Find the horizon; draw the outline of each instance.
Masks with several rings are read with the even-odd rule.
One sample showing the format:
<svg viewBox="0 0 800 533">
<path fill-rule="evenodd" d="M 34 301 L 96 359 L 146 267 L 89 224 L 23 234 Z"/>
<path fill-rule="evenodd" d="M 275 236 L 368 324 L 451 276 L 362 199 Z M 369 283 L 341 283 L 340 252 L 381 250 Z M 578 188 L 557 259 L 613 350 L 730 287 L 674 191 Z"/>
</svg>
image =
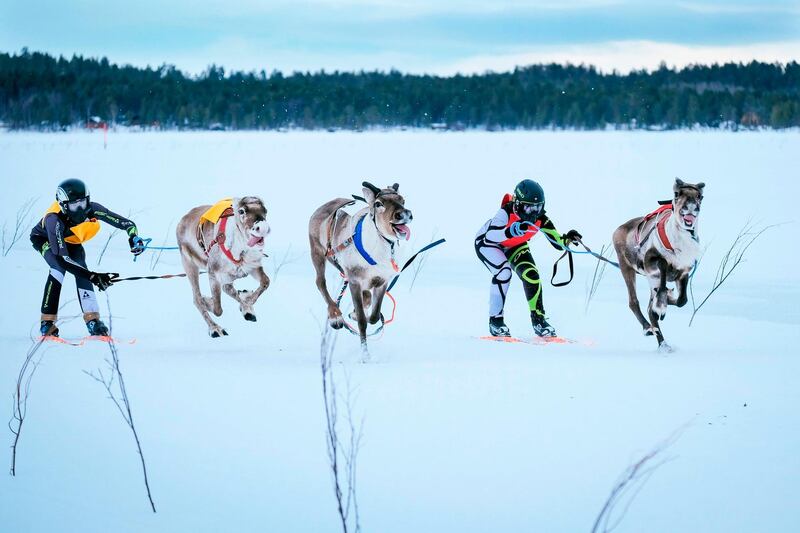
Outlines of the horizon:
<svg viewBox="0 0 800 533">
<path fill-rule="evenodd" d="M 370 74 L 388 74 L 396 72 L 406 76 L 428 76 L 441 78 L 466 77 L 478 77 L 486 75 L 499 75 L 512 73 L 516 70 L 524 70 L 530 68 L 555 66 L 593 70 L 604 76 L 625 76 L 635 72 L 643 72 L 650 74 L 663 68 L 676 72 L 695 67 L 706 68 L 734 65 L 746 66 L 751 63 L 776 65 L 784 69 L 787 65 L 799 63 L 797 59 L 790 59 L 786 61 L 765 61 L 754 59 L 744 61 L 728 60 L 723 62 L 699 63 L 690 63 L 680 66 L 669 65 L 664 61 L 653 67 L 632 68 L 628 70 L 613 69 L 609 72 L 593 64 L 551 61 L 516 65 L 504 70 L 488 70 L 467 73 L 457 72 L 446 74 L 404 71 L 394 68 L 386 69 L 330 70 L 323 68 L 315 70 L 299 70 L 287 71 L 276 69 L 268 71 L 258 67 L 248 70 L 230 69 L 223 65 L 211 63 L 198 73 L 185 70 L 174 64 L 168 63 L 139 65 L 115 61 L 113 58 L 103 55 L 99 56 L 79 53 L 65 54 L 55 54 L 40 50 L 30 50 L 24 47 L 16 51 L 0 50 L 0 54 L 7 54 L 12 57 L 20 57 L 26 54 L 42 54 L 57 60 L 70 61 L 75 58 L 100 62 L 104 59 L 111 65 L 122 68 L 129 67 L 143 70 L 148 69 L 157 71 L 165 67 L 174 69 L 190 79 L 199 79 L 206 75 L 213 68 L 223 68 L 226 77 L 237 74 L 252 75 L 260 75 L 263 71 L 268 78 L 275 74 L 279 74 L 285 77 L 296 75 Z"/>
<path fill-rule="evenodd" d="M 694 64 L 748 63 L 754 61 L 787 63 L 800 58 L 800 8 L 794 0 L 747 1 L 700 0 L 676 2 L 633 0 L 573 0 L 564 2 L 509 0 L 444 0 L 433 5 L 419 0 L 308 0 L 304 2 L 243 0 L 231 4 L 216 0 L 177 0 L 167 4 L 144 0 L 133 10 L 123 3 L 82 0 L 66 3 L 53 0 L 34 0 L 24 3 L 0 0 L 4 16 L 0 21 L 0 50 L 36 50 L 56 56 L 107 57 L 116 64 L 156 68 L 166 64 L 195 77 L 213 64 L 230 71 L 331 72 L 387 71 L 444 76 L 513 71 L 517 67 L 538 64 L 590 65 L 602 73 L 656 70 L 662 62 L 672 69 Z"/>
</svg>

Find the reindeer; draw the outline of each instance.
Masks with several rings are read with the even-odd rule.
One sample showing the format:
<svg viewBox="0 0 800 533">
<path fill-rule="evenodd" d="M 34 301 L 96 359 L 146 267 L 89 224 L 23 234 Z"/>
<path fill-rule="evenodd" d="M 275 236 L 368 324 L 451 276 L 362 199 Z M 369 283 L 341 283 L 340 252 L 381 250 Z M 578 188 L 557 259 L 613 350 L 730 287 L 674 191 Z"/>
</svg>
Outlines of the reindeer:
<svg viewBox="0 0 800 533">
<path fill-rule="evenodd" d="M 325 203 L 313 213 L 309 222 L 309 237 L 312 262 L 316 272 L 316 284 L 328 307 L 328 320 L 332 328 L 339 329 L 344 326 L 342 313 L 328 291 L 325 278 L 326 260 L 339 270 L 348 282 L 354 306 L 351 318 L 357 320 L 363 358 L 365 362 L 369 357 L 366 338 L 367 324 L 375 324 L 380 320 L 382 302 L 387 289 L 387 285 L 398 272 L 394 257 L 400 241 L 409 239 L 410 231 L 407 225 L 413 218 L 411 211 L 405 208 L 405 200 L 398 192 L 399 184 L 382 189 L 363 181 L 363 193 L 367 206 L 351 216 L 341 209 L 355 203 L 352 199 L 338 198 Z"/>
<path fill-rule="evenodd" d="M 687 288 L 690 274 L 700 256 L 701 251 L 697 231 L 697 221 L 703 197 L 704 183 L 690 184 L 676 178 L 673 201 L 661 202 L 662 207 L 646 216 L 632 219 L 619 227 L 613 234 L 613 243 L 618 257 L 620 269 L 628 290 L 630 308 L 642 326 L 645 336 L 656 335 L 660 351 L 673 351 L 665 341 L 659 325 L 659 320 L 664 320 L 668 305 L 684 306 L 687 302 Z M 647 277 L 651 287 L 648 309 L 649 321 L 642 314 L 636 292 L 636 273 Z M 677 291 L 667 287 L 667 282 L 675 282 Z"/>
<path fill-rule="evenodd" d="M 255 322 L 256 318 L 253 307 L 258 298 L 268 288 L 270 280 L 261 266 L 265 236 L 271 231 L 266 221 L 267 210 L 259 197 L 250 196 L 241 198 L 234 198 L 215 223 L 202 217 L 212 206 L 207 205 L 195 207 L 182 217 L 176 229 L 182 263 L 193 292 L 194 303 L 209 327 L 209 335 L 214 338 L 229 334 L 211 318 L 209 312 L 218 317 L 222 315 L 221 290 L 239 303 L 240 310 L 245 320 Z M 233 281 L 252 275 L 260 284 L 255 291 L 235 290 Z M 202 296 L 199 281 L 200 268 L 207 271 L 212 297 Z"/>
</svg>

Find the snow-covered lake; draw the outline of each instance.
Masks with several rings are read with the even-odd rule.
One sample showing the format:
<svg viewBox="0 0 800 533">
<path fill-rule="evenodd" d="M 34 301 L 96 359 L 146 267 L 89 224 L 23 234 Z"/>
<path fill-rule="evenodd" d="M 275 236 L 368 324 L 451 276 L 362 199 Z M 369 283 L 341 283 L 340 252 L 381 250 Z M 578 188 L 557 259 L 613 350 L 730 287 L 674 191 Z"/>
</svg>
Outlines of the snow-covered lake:
<svg viewBox="0 0 800 533">
<path fill-rule="evenodd" d="M 797 201 L 800 196 L 800 136 L 797 132 L 409 132 L 111 133 L 105 150 L 101 134 L 0 133 L 0 181 L 4 205 L 0 220 L 12 226 L 18 205 L 34 197 L 36 217 L 50 205 L 58 181 L 77 176 L 89 183 L 93 199 L 135 220 L 143 236 L 173 245 L 175 223 L 190 208 L 231 196 L 260 195 L 269 208 L 268 273 L 284 256 L 288 259 L 257 306 L 258 323 L 244 322 L 232 300 L 223 295 L 225 339 L 210 339 L 183 279 L 123 283 L 109 289 L 116 336 L 138 340 L 118 349 L 159 513 L 150 513 L 131 435 L 101 386 L 81 372 L 102 367 L 109 347 L 97 342 L 78 347 L 48 344 L 32 383 L 15 476 L 0 476 L 0 530 L 12 532 L 340 531 L 327 461 L 319 357 L 319 326 L 326 309 L 315 287 L 306 234 L 309 214 L 325 200 L 358 192 L 364 179 L 383 186 L 397 181 L 415 218 L 406 256 L 435 237 L 449 241 L 430 253 L 411 290 L 410 275 L 396 286 L 397 317 L 381 339 L 370 343 L 375 363 L 359 364 L 358 339 L 340 331 L 335 355 L 356 390 L 355 414 L 365 419 L 358 473 L 359 508 L 364 532 L 588 531 L 622 471 L 679 428 L 685 427 L 633 501 L 616 532 L 671 532 L 792 531 L 800 528 L 800 429 L 799 286 Z M 609 268 L 587 313 L 585 301 L 595 262 L 577 255 L 575 281 L 566 288 L 543 287 L 548 316 L 561 335 L 582 341 L 575 345 L 505 345 L 477 340 L 486 333 L 489 274 L 474 256 L 474 232 L 497 210 L 501 197 L 525 176 L 540 180 L 546 191 L 548 212 L 562 232 L 575 227 L 598 250 L 620 223 L 654 209 L 657 200 L 669 198 L 674 177 L 708 184 L 699 226 L 701 242 L 710 246 L 695 277 L 695 291 L 704 296 L 726 249 L 745 223 L 786 225 L 767 231 L 751 248 L 745 261 L 688 327 L 691 308 L 669 308 L 663 331 L 678 351 L 661 355 L 629 311 L 621 275 Z M 5 305 L 0 317 L 0 392 L 9 416 L 18 371 L 37 329 L 46 265 L 27 242 L 24 237 L 0 264 Z M 111 228 L 87 245 L 90 267 L 131 276 L 182 272 L 177 252 L 165 252 L 153 270 L 150 255 L 132 263 L 124 237 L 114 237 L 99 267 L 95 262 Z M 513 334 L 530 336 L 528 313 L 519 281 L 514 279 L 505 313 Z M 557 253 L 539 237 L 532 248 L 543 276 L 548 278 Z M 60 326 L 64 337 L 85 336 L 80 319 Z M 75 283 L 68 277 L 61 302 L 72 299 Z M 76 316 L 79 307 L 72 301 L 62 313 Z M 640 298 L 646 306 L 646 285 L 640 280 Z"/>
</svg>

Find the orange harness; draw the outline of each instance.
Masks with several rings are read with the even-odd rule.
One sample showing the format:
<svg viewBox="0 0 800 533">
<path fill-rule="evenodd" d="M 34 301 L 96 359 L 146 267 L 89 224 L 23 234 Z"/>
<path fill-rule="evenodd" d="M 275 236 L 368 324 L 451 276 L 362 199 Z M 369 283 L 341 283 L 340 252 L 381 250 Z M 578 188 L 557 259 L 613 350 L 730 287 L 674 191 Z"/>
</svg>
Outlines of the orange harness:
<svg viewBox="0 0 800 533">
<path fill-rule="evenodd" d="M 637 244 L 640 245 L 648 238 L 651 233 L 655 230 L 663 246 L 668 250 L 674 252 L 674 249 L 668 237 L 666 230 L 666 224 L 673 213 L 673 205 L 667 204 L 659 207 L 659 208 L 645 216 L 640 224 L 637 228 Z M 655 226 L 642 239 L 639 233 L 646 223 L 653 218 L 657 218 Z"/>
</svg>

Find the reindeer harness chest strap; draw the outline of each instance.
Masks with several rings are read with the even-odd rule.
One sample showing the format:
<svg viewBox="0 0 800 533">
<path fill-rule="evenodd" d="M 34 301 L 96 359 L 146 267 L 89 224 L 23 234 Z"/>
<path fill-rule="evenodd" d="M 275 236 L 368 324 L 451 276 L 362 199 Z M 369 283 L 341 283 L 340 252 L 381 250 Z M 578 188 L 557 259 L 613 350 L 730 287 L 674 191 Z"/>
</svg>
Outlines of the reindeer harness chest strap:
<svg viewBox="0 0 800 533">
<path fill-rule="evenodd" d="M 674 249 L 668 237 L 666 230 L 666 223 L 674 212 L 670 209 L 666 210 L 666 214 L 659 219 L 656 224 L 657 232 L 659 238 L 666 249 L 674 253 Z"/>
<path fill-rule="evenodd" d="M 671 202 L 668 204 L 664 204 L 654 211 L 646 215 L 637 228 L 636 233 L 636 241 L 639 246 L 647 240 L 655 230 L 663 246 L 669 251 L 674 252 L 674 248 L 669 239 L 666 230 L 666 224 L 673 212 L 673 208 Z M 656 222 L 643 237 L 639 234 L 646 224 L 646 223 L 655 218 Z"/>
<path fill-rule="evenodd" d="M 233 263 L 237 265 L 241 264 L 242 260 L 241 258 L 237 260 L 233 255 L 229 248 L 225 247 L 227 222 L 230 217 L 233 216 L 234 212 L 232 208 L 228 208 L 220 214 L 219 230 L 215 239 L 206 248 L 202 231 L 202 221 L 198 228 L 198 239 L 201 247 L 205 252 L 207 257 L 209 256 L 215 244 L 219 246 L 220 251 Z"/>
<path fill-rule="evenodd" d="M 330 258 L 341 272 L 342 269 L 336 258 L 336 254 L 341 252 L 353 244 L 362 257 L 369 265 L 374 266 L 378 264 L 369 254 L 364 247 L 362 235 L 363 231 L 363 223 L 367 216 L 367 212 L 357 221 L 353 235 L 349 237 L 334 248 L 332 245 L 334 227 L 338 218 L 339 210 L 337 210 L 333 216 L 328 226 L 327 236 L 328 246 L 326 256 Z M 391 264 L 395 271 L 399 271 L 397 265 L 394 259 L 394 251 L 395 253 L 394 243 L 390 242 L 392 257 Z"/>
</svg>

